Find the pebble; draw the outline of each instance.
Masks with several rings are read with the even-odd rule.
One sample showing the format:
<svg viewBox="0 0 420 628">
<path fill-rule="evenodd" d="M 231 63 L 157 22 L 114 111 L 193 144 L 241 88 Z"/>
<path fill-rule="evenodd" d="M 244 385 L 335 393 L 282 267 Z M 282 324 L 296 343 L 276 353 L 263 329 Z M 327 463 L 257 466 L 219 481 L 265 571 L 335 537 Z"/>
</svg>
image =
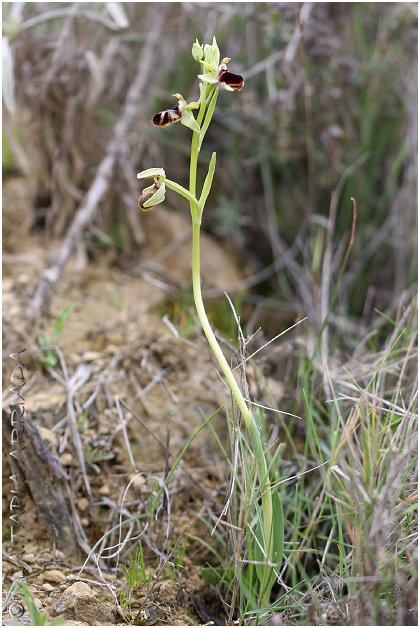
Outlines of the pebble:
<svg viewBox="0 0 420 628">
<path fill-rule="evenodd" d="M 60 456 L 60 461 L 63 466 L 69 465 L 71 464 L 73 460 L 73 456 L 69 453 L 65 453 Z"/>
<path fill-rule="evenodd" d="M 78 498 L 77 503 L 78 509 L 83 512 L 84 511 L 88 510 L 89 506 L 89 501 L 87 498 L 83 497 L 79 499 Z"/>
<path fill-rule="evenodd" d="M 105 496 L 109 496 L 111 491 L 109 485 L 105 484 L 99 488 L 98 491 L 99 494 Z"/>
<path fill-rule="evenodd" d="M 36 559 L 34 554 L 32 553 L 27 553 L 22 556 L 22 560 L 27 563 L 35 563 Z"/>
<path fill-rule="evenodd" d="M 63 614 L 68 625 L 70 621 L 86 622 L 89 626 L 108 625 L 115 625 L 111 608 L 84 582 L 76 582 L 65 590 L 54 604 L 51 610 L 52 614 L 56 615 Z"/>
<path fill-rule="evenodd" d="M 47 582 L 42 585 L 43 590 L 50 592 L 55 590 L 55 587 Z"/>
<path fill-rule="evenodd" d="M 145 481 L 145 478 L 141 475 L 139 475 L 135 474 L 137 475 L 132 475 L 130 476 L 130 480 L 132 480 L 131 486 L 138 488 L 139 488 L 144 485 Z"/>
<path fill-rule="evenodd" d="M 66 577 L 64 573 L 58 570 L 50 570 L 43 573 L 44 579 L 50 582 L 53 582 L 58 584 L 66 580 Z"/>
<path fill-rule="evenodd" d="M 97 359 L 102 357 L 102 355 L 100 352 L 92 351 L 86 351 L 83 356 L 85 361 L 96 361 Z"/>
</svg>

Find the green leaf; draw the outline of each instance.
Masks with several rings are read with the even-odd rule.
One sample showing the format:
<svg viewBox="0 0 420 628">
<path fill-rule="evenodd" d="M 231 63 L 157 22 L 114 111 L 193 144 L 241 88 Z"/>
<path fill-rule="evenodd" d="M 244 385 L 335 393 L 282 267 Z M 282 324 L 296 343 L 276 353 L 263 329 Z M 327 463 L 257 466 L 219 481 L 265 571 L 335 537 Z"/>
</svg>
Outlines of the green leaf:
<svg viewBox="0 0 420 628">
<path fill-rule="evenodd" d="M 2 606 L 2 611 L 4 611 L 13 597 L 17 587 L 18 583 L 18 581 L 14 581 L 8 593 L 7 594 Z"/>
<path fill-rule="evenodd" d="M 272 562 L 276 564 L 280 568 L 283 559 L 284 549 L 284 519 L 282 503 L 278 491 L 276 491 L 272 494 L 273 512 L 273 551 Z"/>
<path fill-rule="evenodd" d="M 76 304 L 71 303 L 63 309 L 57 317 L 54 328 L 54 340 L 53 344 L 56 344 L 57 340 L 63 329 L 66 322 L 73 310 Z"/>
<path fill-rule="evenodd" d="M 204 182 L 203 188 L 198 204 L 196 216 L 196 222 L 201 223 L 201 218 L 205 203 L 210 192 L 214 174 L 215 170 L 216 160 L 216 154 L 217 153 L 213 152 L 212 157 L 210 161 L 209 168 L 206 178 Z"/>
<path fill-rule="evenodd" d="M 229 584 L 233 579 L 234 575 L 232 570 L 227 570 L 222 567 L 214 567 L 210 565 L 206 567 L 202 567 L 200 573 L 202 578 L 213 586 L 216 586 L 222 582 Z"/>
<path fill-rule="evenodd" d="M 59 616 L 52 620 L 49 624 L 50 626 L 67 625 L 67 623 L 64 619 L 63 617 Z"/>
<path fill-rule="evenodd" d="M 38 609 L 35 604 L 34 599 L 31 593 L 27 587 L 23 583 L 19 581 L 18 584 L 20 592 L 23 597 L 27 607 L 27 609 L 35 625 L 39 626 L 40 625 L 46 625 L 42 621 L 43 616 L 39 613 Z M 45 618 L 43 621 L 45 622 Z"/>
<path fill-rule="evenodd" d="M 43 348 L 52 344 L 52 343 L 49 338 L 49 337 L 45 331 L 46 330 L 42 330 L 39 335 L 38 338 L 38 342 L 39 346 Z"/>
<path fill-rule="evenodd" d="M 51 350 L 46 353 L 45 357 L 40 359 L 40 363 L 50 367 L 55 368 L 59 363 L 59 358 L 55 350 Z"/>
<path fill-rule="evenodd" d="M 202 567 L 200 571 L 201 577 L 207 582 L 213 586 L 217 586 L 223 578 L 224 571 L 221 567 L 217 568 L 210 566 L 207 567 Z"/>
<path fill-rule="evenodd" d="M 278 572 L 283 560 L 284 546 L 284 518 L 282 504 L 278 492 L 276 491 L 272 494 L 273 516 L 272 541 L 272 553 L 271 562 L 275 568 L 262 564 L 256 565 L 257 575 L 261 585 L 260 597 L 263 597 L 266 592 L 271 590 L 277 578 L 276 571 Z M 262 513 L 260 508 L 258 514 L 258 528 L 256 532 L 257 539 L 262 548 L 266 549 L 266 544 L 264 540 Z M 262 550 L 255 540 L 254 554 L 257 561 L 263 563 L 267 561 Z"/>
</svg>

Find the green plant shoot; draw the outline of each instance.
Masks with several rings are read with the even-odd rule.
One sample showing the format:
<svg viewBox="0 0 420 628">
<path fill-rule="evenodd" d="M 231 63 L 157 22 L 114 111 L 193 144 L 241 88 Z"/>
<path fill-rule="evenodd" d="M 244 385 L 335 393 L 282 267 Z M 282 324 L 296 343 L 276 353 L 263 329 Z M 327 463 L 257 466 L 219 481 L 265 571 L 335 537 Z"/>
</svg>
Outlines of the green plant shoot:
<svg viewBox="0 0 420 628">
<path fill-rule="evenodd" d="M 201 193 L 197 193 L 197 163 L 200 150 L 213 116 L 221 84 L 229 92 L 242 90 L 244 83 L 243 78 L 227 69 L 229 58 L 220 59 L 220 53 L 215 37 L 212 44 L 200 45 L 197 40 L 193 45 L 192 52 L 193 58 L 201 64 L 203 73 L 198 75 L 200 96 L 197 102 L 187 103 L 181 94 L 173 94 L 178 100 L 177 106 L 157 113 L 152 121 L 155 126 L 164 127 L 180 122 L 192 131 L 189 186 L 188 190 L 177 183 L 167 178 L 165 168 L 150 168 L 137 174 L 138 179 L 153 179 L 153 183 L 143 190 L 138 202 L 139 207 L 145 212 L 164 201 L 167 188 L 184 197 L 189 203 L 191 214 L 193 235 L 192 258 L 192 274 L 194 302 L 203 331 L 229 385 L 244 420 L 248 432 L 256 462 L 261 503 L 261 513 L 259 506 L 255 506 L 257 525 L 256 541 L 259 547 L 259 565 L 256 571 L 260 585 L 259 590 L 261 607 L 269 605 L 271 589 L 276 579 L 274 568 L 281 563 L 283 551 L 283 515 L 281 502 L 277 492 L 272 493 L 266 463 L 263 439 L 254 417 L 244 397 L 209 323 L 202 298 L 200 270 L 200 229 L 204 208 L 210 192 L 216 167 L 216 153 L 213 152 Z M 197 117 L 193 115 L 193 110 L 198 110 Z"/>
</svg>

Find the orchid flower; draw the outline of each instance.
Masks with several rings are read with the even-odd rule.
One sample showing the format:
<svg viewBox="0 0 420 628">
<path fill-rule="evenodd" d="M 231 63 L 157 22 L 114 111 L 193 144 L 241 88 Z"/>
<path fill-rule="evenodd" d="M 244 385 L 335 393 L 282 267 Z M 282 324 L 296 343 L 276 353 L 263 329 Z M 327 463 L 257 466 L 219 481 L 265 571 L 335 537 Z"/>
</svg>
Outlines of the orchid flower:
<svg viewBox="0 0 420 628">
<path fill-rule="evenodd" d="M 165 200 L 165 180 L 166 176 L 163 168 L 151 168 L 137 174 L 137 179 L 150 178 L 154 178 L 154 183 L 142 190 L 142 194 L 138 201 L 138 206 L 144 211 L 148 211 L 158 204 Z"/>
</svg>

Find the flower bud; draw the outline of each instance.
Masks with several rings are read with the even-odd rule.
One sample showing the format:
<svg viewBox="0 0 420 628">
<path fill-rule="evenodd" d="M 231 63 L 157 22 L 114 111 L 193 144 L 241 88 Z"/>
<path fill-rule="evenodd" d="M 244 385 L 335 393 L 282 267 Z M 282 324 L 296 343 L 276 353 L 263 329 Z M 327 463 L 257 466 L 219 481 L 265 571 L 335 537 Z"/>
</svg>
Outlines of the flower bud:
<svg viewBox="0 0 420 628">
<path fill-rule="evenodd" d="M 203 57 L 204 52 L 203 51 L 203 45 L 200 45 L 197 39 L 196 38 L 196 42 L 193 44 L 192 49 L 192 55 L 194 59 L 195 60 L 199 62 Z"/>
<path fill-rule="evenodd" d="M 204 57 L 206 62 L 211 65 L 217 67 L 219 64 L 220 56 L 220 52 L 215 37 L 213 37 L 212 45 L 206 44 L 204 48 Z"/>
</svg>

